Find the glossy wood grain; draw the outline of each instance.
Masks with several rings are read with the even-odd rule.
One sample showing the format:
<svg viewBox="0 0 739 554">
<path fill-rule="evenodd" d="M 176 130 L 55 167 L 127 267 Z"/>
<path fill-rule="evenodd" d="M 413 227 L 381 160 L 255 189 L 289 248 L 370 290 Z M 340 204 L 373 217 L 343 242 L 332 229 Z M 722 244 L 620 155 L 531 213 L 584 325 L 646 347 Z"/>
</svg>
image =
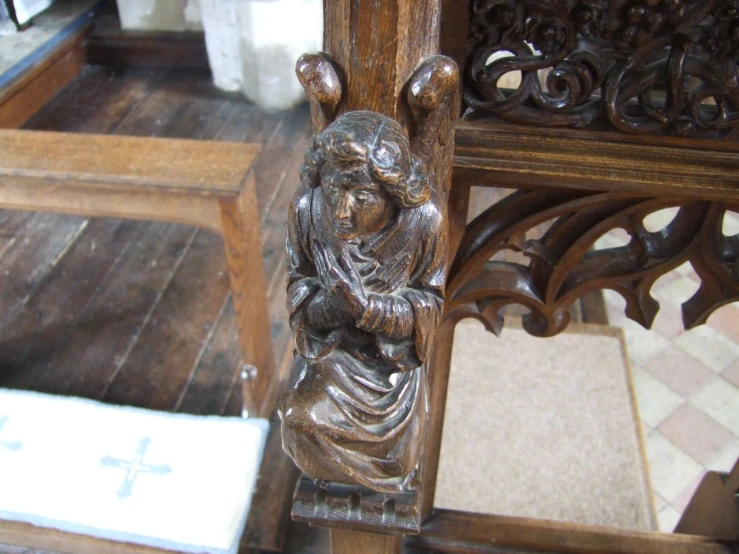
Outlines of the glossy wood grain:
<svg viewBox="0 0 739 554">
<path fill-rule="evenodd" d="M 617 133 L 568 130 L 543 130 L 499 124 L 490 120 L 461 121 L 455 132 L 455 174 L 458 180 L 474 186 L 521 187 L 569 187 L 590 190 L 608 190 L 626 194 L 681 196 L 706 199 L 727 199 L 739 195 L 739 142 L 695 141 L 657 137 L 643 137 L 638 143 L 633 140 L 615 140 L 621 137 Z"/>
<path fill-rule="evenodd" d="M 408 546 L 416 546 L 427 552 L 486 552 L 503 554 L 510 549 L 520 549 L 524 552 L 552 552 L 574 554 L 728 554 L 736 551 L 734 543 L 701 537 L 658 533 L 641 532 L 520 518 L 459 512 L 447 510 L 435 510 L 426 521 L 420 538 L 408 540 Z"/>
<path fill-rule="evenodd" d="M 234 197 L 240 193 L 248 171 L 260 151 L 256 145 L 173 139 L 163 140 L 135 137 L 74 134 L 70 135 L 48 132 L 0 130 L 0 176 L 4 181 L 45 180 L 52 183 L 67 182 L 85 184 L 102 188 L 123 188 L 127 185 L 144 191 L 192 193 L 203 196 Z"/>
</svg>

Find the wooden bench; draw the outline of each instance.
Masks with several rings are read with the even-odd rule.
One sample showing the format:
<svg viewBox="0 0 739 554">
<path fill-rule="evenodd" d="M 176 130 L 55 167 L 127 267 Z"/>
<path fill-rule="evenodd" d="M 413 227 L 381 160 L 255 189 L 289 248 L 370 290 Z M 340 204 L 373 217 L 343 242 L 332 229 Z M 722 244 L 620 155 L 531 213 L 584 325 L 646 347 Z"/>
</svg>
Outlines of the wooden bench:
<svg viewBox="0 0 739 554">
<path fill-rule="evenodd" d="M 267 417 L 277 390 L 273 379 L 275 363 L 271 345 L 261 239 L 252 168 L 261 149 L 251 144 L 59 133 L 0 129 L 0 207 L 8 209 L 44 211 L 92 216 L 165 221 L 196 226 L 223 235 L 243 362 L 257 369 L 249 371 L 244 404 L 250 416 Z"/>
</svg>

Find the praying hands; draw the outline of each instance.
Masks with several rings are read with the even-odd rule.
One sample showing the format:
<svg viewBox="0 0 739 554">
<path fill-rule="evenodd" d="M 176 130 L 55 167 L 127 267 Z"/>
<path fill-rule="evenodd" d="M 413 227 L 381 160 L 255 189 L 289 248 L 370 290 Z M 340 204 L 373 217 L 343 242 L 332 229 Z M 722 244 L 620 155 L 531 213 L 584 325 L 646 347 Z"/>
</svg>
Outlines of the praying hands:
<svg viewBox="0 0 739 554">
<path fill-rule="evenodd" d="M 333 299 L 349 314 L 356 319 L 361 318 L 367 308 L 368 300 L 361 278 L 347 252 L 343 252 L 339 262 L 332 252 L 314 240 L 311 246 L 314 261 L 318 277 L 329 300 Z"/>
</svg>

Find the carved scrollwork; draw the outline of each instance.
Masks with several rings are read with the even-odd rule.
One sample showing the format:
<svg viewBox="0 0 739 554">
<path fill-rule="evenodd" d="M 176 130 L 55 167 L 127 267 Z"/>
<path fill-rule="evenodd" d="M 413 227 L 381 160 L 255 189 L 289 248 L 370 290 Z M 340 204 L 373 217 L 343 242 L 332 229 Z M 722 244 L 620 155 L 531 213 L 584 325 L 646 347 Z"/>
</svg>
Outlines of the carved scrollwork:
<svg viewBox="0 0 739 554">
<path fill-rule="evenodd" d="M 673 200 L 621 196 L 613 193 L 598 193 L 559 189 L 516 192 L 489 208 L 469 224 L 449 276 L 446 308 L 451 318 L 475 317 L 497 334 L 503 325 L 499 310 L 507 304 L 518 303 L 530 308 L 530 313 L 524 317 L 524 327 L 536 336 L 551 336 L 563 330 L 569 322 L 569 308 L 576 299 L 589 291 L 610 288 L 621 294 L 626 302 L 626 316 L 650 328 L 660 305 L 649 292 L 657 278 L 689 261 L 702 281 L 698 291 L 682 305 L 684 326 L 690 328 L 705 322 L 712 311 L 722 305 L 739 299 L 739 235 L 724 236 L 722 226 L 725 211 L 739 208 L 718 202 L 697 201 L 680 203 Z M 623 247 L 593 250 L 594 243 L 606 233 L 617 228 L 624 229 L 631 235 L 630 242 Z M 656 232 L 646 230 L 644 220 L 651 212 L 679 206 L 677 214 L 667 226 Z M 489 260 L 504 248 L 523 253 L 530 261 L 528 265 Z M 552 224 L 540 239 L 526 240 L 526 232 L 548 222 Z"/>
<path fill-rule="evenodd" d="M 351 111 L 338 115 L 343 91 L 341 72 L 324 54 L 310 54 L 300 58 L 296 69 L 311 101 L 315 134 L 301 169 L 301 183 L 288 218 L 288 311 L 296 348 L 288 387 L 280 402 L 283 447 L 305 474 L 319 482 L 352 483 L 387 494 L 403 492 L 414 477 L 423 450 L 427 410 L 426 373 L 424 368 L 442 312 L 447 265 L 446 201 L 452 164 L 454 119 L 457 108 L 458 71 L 453 61 L 439 55 L 426 59 L 408 81 L 407 108 L 413 116 L 410 135 L 395 119 L 370 111 Z"/>
<path fill-rule="evenodd" d="M 465 101 L 471 108 L 520 123 L 583 127 L 602 115 L 618 130 L 633 133 L 664 132 L 685 135 L 699 128 L 725 132 L 739 121 L 739 73 L 736 68 L 739 49 L 739 0 L 474 0 L 469 42 L 470 57 L 467 64 Z M 497 87 L 502 76 L 514 71 L 521 71 L 521 82 L 516 90 L 507 90 Z M 539 73 L 542 69 L 548 71 L 545 85 L 540 84 Z"/>
</svg>

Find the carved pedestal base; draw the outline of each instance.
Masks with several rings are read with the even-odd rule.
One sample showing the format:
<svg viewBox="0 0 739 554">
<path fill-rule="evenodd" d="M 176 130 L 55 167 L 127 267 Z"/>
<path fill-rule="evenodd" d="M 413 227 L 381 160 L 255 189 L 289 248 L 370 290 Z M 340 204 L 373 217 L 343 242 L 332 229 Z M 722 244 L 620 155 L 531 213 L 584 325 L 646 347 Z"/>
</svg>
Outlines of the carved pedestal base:
<svg viewBox="0 0 739 554">
<path fill-rule="evenodd" d="M 420 493 L 414 489 L 395 494 L 380 493 L 354 485 L 326 482 L 319 483 L 303 474 L 297 483 L 293 500 L 292 519 L 323 527 L 342 528 L 403 535 L 420 533 Z"/>
</svg>

